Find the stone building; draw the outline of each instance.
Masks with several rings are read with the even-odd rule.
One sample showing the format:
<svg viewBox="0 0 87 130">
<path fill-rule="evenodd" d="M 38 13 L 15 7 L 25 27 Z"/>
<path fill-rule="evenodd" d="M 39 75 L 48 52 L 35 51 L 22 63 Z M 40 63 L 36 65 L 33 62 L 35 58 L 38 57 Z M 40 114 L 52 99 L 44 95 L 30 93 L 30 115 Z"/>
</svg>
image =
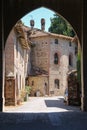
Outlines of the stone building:
<svg viewBox="0 0 87 130">
<path fill-rule="evenodd" d="M 71 70 L 76 69 L 77 53 L 77 45 L 74 41 L 73 43 L 73 38 L 67 36 L 50 33 L 43 31 L 45 30 L 33 29 L 31 32 L 30 36 L 29 34 L 29 39 L 30 39 L 32 43 L 31 50 L 31 70 L 28 78 L 30 86 L 32 86 L 32 90 L 31 95 L 34 96 L 39 90 L 39 95 L 63 95 L 64 93 L 64 91 L 67 86 L 67 73 Z"/>
<path fill-rule="evenodd" d="M 20 98 L 21 92 L 21 91 L 25 86 L 25 79 L 27 76 L 29 69 L 28 70 L 29 66 L 29 57 L 30 49 L 29 44 L 30 44 L 27 38 L 27 34 L 28 28 L 26 28 L 26 27 L 22 25 L 21 21 L 18 21 L 18 22 L 13 28 L 10 33 L 6 42 L 5 51 L 5 73 L 6 71 L 5 76 L 5 105 L 16 105 Z"/>
<path fill-rule="evenodd" d="M 8 105 L 16 105 L 20 98 L 21 92 L 22 89 L 25 88 L 25 85 L 30 85 L 31 87 L 31 96 L 40 96 L 51 95 L 49 96 L 56 95 L 63 95 L 66 87 L 67 87 L 67 73 L 71 70 L 76 69 L 77 53 L 77 45 L 74 41 L 73 38 L 67 36 L 50 33 L 44 31 L 45 27 L 45 23 L 43 27 L 41 24 L 41 30 L 39 29 L 35 29 L 34 26 L 34 21 L 31 21 L 32 26 L 30 28 L 22 24 L 19 20 L 12 30 L 9 36 L 8 37 L 5 48 L 5 67 L 6 71 L 5 78 L 5 104 Z M 43 20 L 43 18 L 41 22 L 46 22 Z"/>
</svg>

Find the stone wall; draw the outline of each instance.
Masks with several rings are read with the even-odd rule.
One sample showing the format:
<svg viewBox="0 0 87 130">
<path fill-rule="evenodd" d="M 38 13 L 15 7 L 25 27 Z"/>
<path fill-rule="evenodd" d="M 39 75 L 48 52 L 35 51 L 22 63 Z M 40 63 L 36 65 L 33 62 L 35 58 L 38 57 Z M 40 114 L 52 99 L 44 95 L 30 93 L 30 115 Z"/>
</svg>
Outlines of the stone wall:
<svg viewBox="0 0 87 130">
<path fill-rule="evenodd" d="M 34 43 L 34 47 L 31 48 L 31 63 L 32 65 L 40 68 L 46 71 L 48 71 L 49 67 L 49 39 L 45 37 L 44 39 L 44 37 L 40 38 L 42 37 L 37 38 L 39 37 L 35 38 L 31 40 L 32 42 L 33 45 Z"/>
<path fill-rule="evenodd" d="M 77 58 L 76 58 L 77 56 L 75 54 L 75 48 L 77 45 L 73 42 L 70 41 L 72 40 L 68 38 L 68 37 L 64 39 L 64 38 L 62 35 L 60 39 L 56 34 L 56 37 L 52 35 L 50 36 L 46 34 L 48 36 L 40 36 L 42 37 L 38 36 L 36 37 L 31 39 L 32 42 L 34 46 L 32 47 L 31 52 L 31 64 L 32 66 L 36 66 L 45 70 L 48 71 L 49 79 L 48 78 L 49 84 L 49 95 L 64 95 L 64 91 L 68 84 L 67 83 L 67 74 L 69 70 L 76 69 L 76 62 Z M 54 64 L 54 54 L 57 53 L 58 55 L 58 64 Z M 69 65 L 69 55 L 72 54 L 72 65 Z M 55 80 L 58 79 L 59 81 L 59 85 L 56 89 L 55 84 Z M 59 40 L 58 41 L 58 44 L 55 44 L 55 39 Z M 42 33 L 41 31 L 40 33 Z"/>
<path fill-rule="evenodd" d="M 68 84 L 67 83 L 67 74 L 70 69 L 76 69 L 76 61 L 75 48 L 76 44 L 75 43 L 71 43 L 71 46 L 69 45 L 70 41 L 66 39 L 67 40 L 65 40 L 61 38 L 61 39 L 56 37 L 57 40 L 58 38 L 58 44 L 55 44 L 55 38 L 53 38 L 55 37 L 51 38 L 50 45 L 50 60 L 49 75 L 49 91 L 53 91 L 55 95 L 64 95 L 64 91 Z M 73 57 L 72 59 L 73 65 L 71 66 L 69 66 L 69 54 L 72 53 Z M 57 53 L 58 55 L 58 64 L 54 64 L 54 54 Z M 55 79 L 58 79 L 59 81 L 59 89 L 56 89 L 55 86 Z"/>
<path fill-rule="evenodd" d="M 10 72 L 14 73 L 14 43 L 15 35 L 13 30 L 12 30 L 9 35 L 6 42 L 5 47 L 5 61 L 6 65 L 5 63 L 5 69 L 6 71 L 5 72 L 7 76 Z"/>
<path fill-rule="evenodd" d="M 5 81 L 5 94 L 4 92 L 5 96 L 5 104 L 6 106 L 11 105 L 16 105 L 15 94 L 15 79 L 10 77 L 11 78 L 6 78 Z"/>
<path fill-rule="evenodd" d="M 81 93 L 82 95 L 80 88 L 77 78 L 77 72 L 75 71 L 71 71 L 68 75 L 68 79 L 67 77 L 68 81 L 68 105 L 79 105 L 80 107 L 81 103 Z"/>
<path fill-rule="evenodd" d="M 5 79 L 6 77 L 5 86 L 5 104 L 8 105 L 13 105 L 17 103 L 17 99 L 18 101 L 20 97 L 20 93 L 23 88 L 25 88 L 25 79 L 27 76 L 29 70 L 28 69 L 29 62 L 30 62 L 28 58 L 29 56 L 29 51 L 31 51 L 27 48 L 23 48 L 23 47 L 18 38 L 18 36 L 15 32 L 14 27 L 13 29 L 9 35 L 9 36 L 6 42 L 5 51 L 5 66 L 6 72 Z M 10 78 L 12 75 L 14 78 L 14 88 L 13 86 L 9 87 L 8 88 L 7 78 Z M 16 96 L 11 96 L 14 94 Z M 9 92 L 10 94 L 10 99 L 9 96 Z M 10 89 L 11 88 L 13 89 Z"/>
<path fill-rule="evenodd" d="M 40 76 L 31 76 L 28 78 L 29 84 L 31 87 L 31 96 L 43 96 L 48 95 L 49 87 L 48 80 L 48 76 L 44 76 L 38 75 Z M 37 95 L 37 92 L 39 92 L 39 95 Z M 45 85 L 46 82 L 46 87 Z"/>
</svg>

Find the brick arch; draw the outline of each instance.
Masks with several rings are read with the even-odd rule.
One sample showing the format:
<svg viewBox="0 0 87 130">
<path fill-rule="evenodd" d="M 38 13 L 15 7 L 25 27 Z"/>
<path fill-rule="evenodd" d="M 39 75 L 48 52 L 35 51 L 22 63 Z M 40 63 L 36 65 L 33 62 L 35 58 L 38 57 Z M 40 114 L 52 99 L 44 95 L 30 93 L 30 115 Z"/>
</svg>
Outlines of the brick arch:
<svg viewBox="0 0 87 130">
<path fill-rule="evenodd" d="M 81 36 L 81 22 L 80 24 L 81 20 L 81 14 L 80 16 L 81 11 L 81 8 L 82 4 L 81 0 L 79 0 L 79 2 L 75 0 L 71 1 L 70 0 L 66 0 L 65 2 L 61 0 L 36 0 L 38 1 L 34 0 L 30 1 L 26 0 L 27 1 L 21 0 L 12 0 L 14 1 L 8 0 L 8 3 L 6 0 L 4 3 L 4 10 L 5 18 L 4 16 L 5 25 L 4 30 L 5 28 L 5 38 L 6 40 L 7 36 L 9 33 L 11 29 L 20 18 L 21 18 L 26 14 L 38 8 L 43 7 L 47 8 L 59 14 L 64 17 L 67 21 L 69 21 L 70 24 L 74 26 L 73 27 L 77 34 L 80 40 Z M 78 15 L 73 15 L 76 14 Z"/>
<path fill-rule="evenodd" d="M 72 0 L 74 1 L 66 0 L 67 1 L 61 0 L 31 0 L 33 1 L 25 0 L 10 0 L 6 1 L 2 0 L 2 17 L 3 15 L 0 25 L 2 25 L 2 32 L 0 32 L 2 37 L 1 41 L 2 45 L 0 49 L 2 54 L 3 50 L 2 47 L 5 42 L 10 31 L 17 21 L 21 18 L 26 14 L 34 10 L 35 9 L 42 7 L 42 6 L 52 10 L 57 13 L 61 14 L 73 27 L 76 32 L 78 37 L 79 37 L 80 42 L 82 41 L 87 42 L 84 40 L 87 40 L 86 38 L 82 39 L 82 23 L 82 17 L 83 19 L 82 11 L 83 5 L 82 0 Z M 4 76 L 2 76 L 3 72 L 3 68 L 5 66 L 2 66 L 3 57 L 1 54 L 1 62 L 0 66 L 2 69 L 0 69 L 0 76 L 1 81 L 0 94 L 0 110 L 1 112 L 3 108 L 2 105 L 3 100 L 2 95 L 3 95 L 2 92 L 3 80 L 2 80 Z M 84 71 L 85 73 L 86 68 L 84 65 Z M 85 20 L 86 17 L 84 17 L 84 23 L 86 23 Z M 84 28 L 84 33 L 85 31 L 85 26 Z M 86 12 L 86 10 L 83 11 Z M 87 14 L 83 15 L 85 16 Z M 86 72 L 85 75 L 87 75 Z M 85 83 L 87 84 L 86 81 Z M 87 110 L 87 105 L 86 108 Z"/>
</svg>

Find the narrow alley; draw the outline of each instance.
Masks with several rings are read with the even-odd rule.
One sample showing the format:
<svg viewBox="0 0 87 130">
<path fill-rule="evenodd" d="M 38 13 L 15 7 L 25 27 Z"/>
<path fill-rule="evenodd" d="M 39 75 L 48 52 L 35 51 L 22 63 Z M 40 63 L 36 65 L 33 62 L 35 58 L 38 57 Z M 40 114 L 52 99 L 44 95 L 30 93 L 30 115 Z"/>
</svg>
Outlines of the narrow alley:
<svg viewBox="0 0 87 130">
<path fill-rule="evenodd" d="M 18 129 L 25 130 L 61 130 L 87 130 L 87 113 L 85 112 L 81 112 L 79 107 L 69 106 L 65 105 L 63 101 L 63 97 L 59 96 L 60 97 L 29 97 L 29 99 L 28 101 L 23 103 L 22 105 L 14 107 L 5 107 L 5 111 L 2 113 L 0 113 L 0 130 L 20 130 Z"/>
</svg>

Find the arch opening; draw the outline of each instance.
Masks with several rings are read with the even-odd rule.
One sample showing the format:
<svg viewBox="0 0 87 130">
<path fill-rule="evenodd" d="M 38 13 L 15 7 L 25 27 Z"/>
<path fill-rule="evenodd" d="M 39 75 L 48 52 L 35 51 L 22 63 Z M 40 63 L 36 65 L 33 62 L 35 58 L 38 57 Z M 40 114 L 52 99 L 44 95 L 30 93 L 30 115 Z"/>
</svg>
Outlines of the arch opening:
<svg viewBox="0 0 87 130">
<path fill-rule="evenodd" d="M 32 47 L 32 48 L 34 48 L 36 43 L 38 44 L 38 47 L 42 47 L 39 45 L 39 41 L 40 42 L 44 40 L 42 38 L 40 41 L 40 39 L 37 41 L 38 40 L 34 41 L 33 38 L 34 39 L 32 35 L 31 37 L 29 37 L 30 42 L 29 40 L 30 43 L 29 43 Z M 42 73 L 41 71 L 43 71 L 43 73 L 48 74 L 47 73 L 46 70 L 42 70 L 44 69 L 40 70 L 40 68 L 38 66 L 34 66 L 33 64 L 33 69 L 37 69 L 35 71 L 39 72 L 37 73 Z M 41 42 L 45 45 L 46 45 L 47 48 L 48 45 L 48 41 L 44 41 L 45 42 Z M 38 57 L 39 57 L 43 54 L 44 55 L 43 53 L 37 52 L 36 52 Z M 35 77 L 34 78 L 32 74 L 33 79 L 32 77 L 30 81 L 28 81 L 28 83 L 31 82 L 32 85 L 32 81 L 36 80 L 34 79 Z M 48 81 L 46 80 L 49 80 L 47 78 L 49 77 L 45 77 L 44 79 L 45 83 L 46 81 L 48 86 Z M 49 88 L 47 89 L 46 87 L 46 91 L 44 88 L 46 94 L 49 94 Z M 52 88 L 50 89 L 50 93 L 54 94 L 54 91 L 52 90 L 51 89 L 54 89 Z M 40 60 L 38 60 L 38 64 L 41 65 L 42 64 Z M 20 78 L 20 85 L 22 82 L 22 78 L 20 74 L 21 79 L 20 77 L 19 80 Z M 23 38 L 24 37 L 19 35 L 18 37 L 21 38 Z M 31 62 L 34 62 L 35 60 L 35 55 L 33 54 L 31 55 L 34 55 L 34 61 Z M 58 61 L 58 56 L 56 55 L 55 59 L 56 58 Z M 45 66 L 47 63 L 47 61 L 44 61 Z M 26 43 L 25 43 L 21 46 L 24 47 Z M 21 50 L 20 49 L 20 54 L 23 53 L 25 52 L 21 52 Z M 28 29 L 26 32 L 27 34 L 27 32 L 30 33 Z M 31 41 L 32 40 L 33 44 L 33 46 L 30 44 L 32 44 Z M 58 44 L 59 46 L 59 42 L 62 40 L 59 41 L 58 39 Z M 21 57 L 20 55 L 20 59 L 24 57 L 23 56 Z M 62 85 L 64 85 L 63 81 L 61 84 Z M 25 67 L 26 65 L 25 69 L 28 65 L 26 64 Z M 59 73 L 60 76 L 61 72 L 61 70 Z M 26 35 L 26 40 L 28 38 Z M 71 41 L 72 42 L 73 42 L 72 38 Z M 67 83 L 66 81 L 66 85 L 67 87 Z M 41 88 L 36 89 L 38 90 Z M 29 54 L 31 53 L 29 52 L 28 52 Z M 52 78 L 49 79 L 50 81 L 51 79 Z M 40 79 L 41 80 L 43 81 L 44 80 Z M 54 41 L 55 43 L 55 38 Z M 34 52 L 35 54 L 35 49 Z M 47 55 L 46 52 L 45 54 Z M 35 64 L 37 65 L 36 62 Z M 64 89 L 63 92 L 64 94 Z M 27 28 L 26 26 L 25 28 Z M 36 32 L 32 32 L 34 33 Z M 34 35 L 36 34 L 32 34 Z M 63 38 L 65 38 L 64 36 Z M 24 39 L 20 39 L 22 40 Z M 26 49 L 25 47 L 24 49 Z M 56 54 L 58 53 L 54 53 Z M 29 60 L 28 58 L 27 60 Z M 57 40 L 56 41 L 57 43 Z M 44 49 L 44 46 L 43 47 Z M 57 67 L 58 69 L 58 66 Z"/>
</svg>

